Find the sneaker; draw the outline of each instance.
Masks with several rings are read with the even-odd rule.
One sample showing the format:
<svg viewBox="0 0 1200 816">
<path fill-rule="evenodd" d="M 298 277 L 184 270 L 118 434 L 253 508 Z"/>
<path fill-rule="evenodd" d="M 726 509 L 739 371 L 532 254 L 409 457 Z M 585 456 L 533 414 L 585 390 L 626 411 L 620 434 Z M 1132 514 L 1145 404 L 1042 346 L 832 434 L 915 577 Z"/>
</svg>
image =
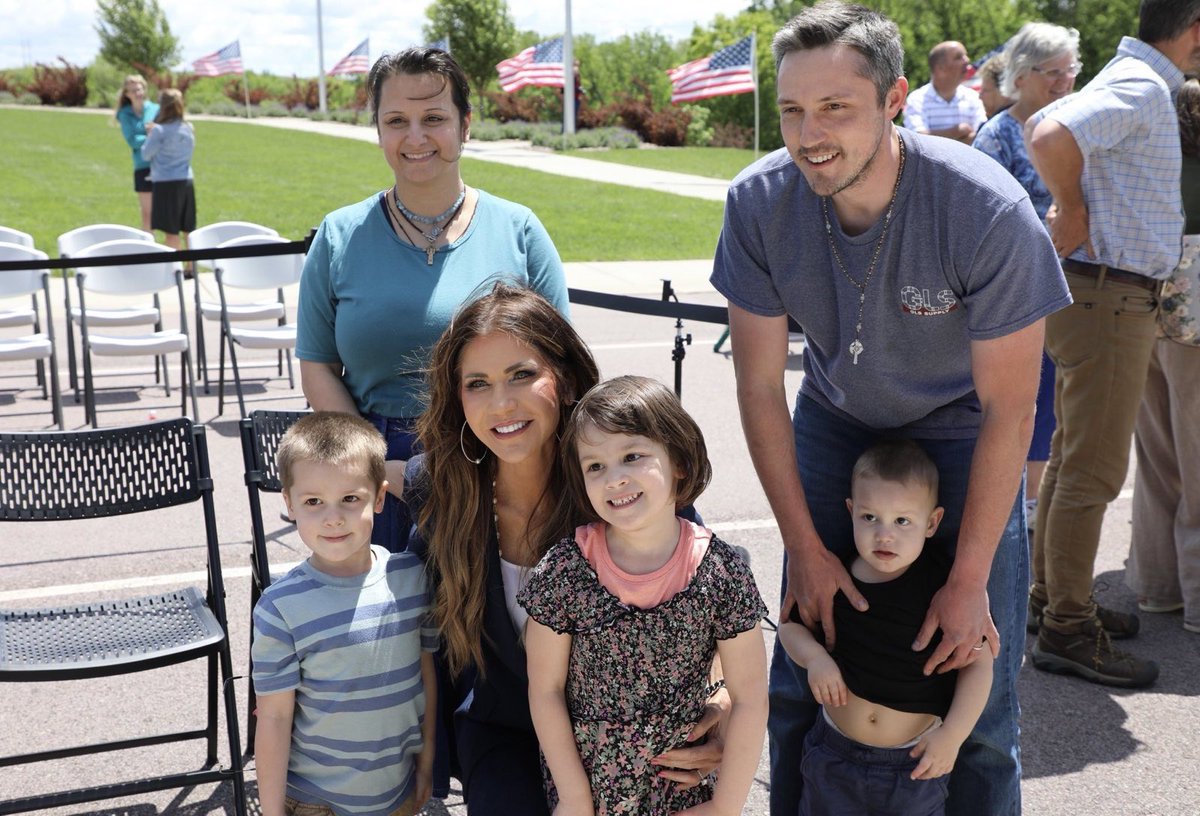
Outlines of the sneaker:
<svg viewBox="0 0 1200 816">
<path fill-rule="evenodd" d="M 1096 604 L 1096 615 L 1105 631 L 1111 639 L 1122 640 L 1134 637 L 1140 631 L 1140 622 L 1136 615 L 1122 612 Z M 1038 634 L 1041 624 L 1045 602 L 1038 601 L 1032 594 L 1029 599 L 1029 604 L 1027 620 L 1027 632 L 1031 634 Z"/>
<path fill-rule="evenodd" d="M 1145 597 L 1138 597 L 1137 606 L 1140 611 L 1148 613 L 1169 613 L 1181 610 L 1184 606 L 1183 602 L 1165 602 L 1157 599 Z"/>
<path fill-rule="evenodd" d="M 1157 663 L 1140 659 L 1112 647 L 1110 637 L 1097 618 L 1093 618 L 1077 633 L 1061 633 L 1042 627 L 1032 651 L 1032 663 L 1038 669 L 1052 673 L 1076 675 L 1094 683 L 1129 688 L 1144 688 L 1154 683 L 1159 673 Z"/>
<path fill-rule="evenodd" d="M 1183 624 L 1183 628 L 1187 631 L 1193 633 L 1200 634 L 1200 624 L 1192 624 L 1185 621 Z"/>
</svg>

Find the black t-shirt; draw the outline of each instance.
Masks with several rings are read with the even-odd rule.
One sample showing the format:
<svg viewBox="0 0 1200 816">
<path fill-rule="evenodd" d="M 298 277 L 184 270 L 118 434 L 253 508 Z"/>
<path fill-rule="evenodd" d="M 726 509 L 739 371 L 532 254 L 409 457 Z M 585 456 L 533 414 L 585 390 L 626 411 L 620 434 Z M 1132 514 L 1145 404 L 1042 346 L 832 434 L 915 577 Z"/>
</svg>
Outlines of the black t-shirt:
<svg viewBox="0 0 1200 816">
<path fill-rule="evenodd" d="M 883 583 L 867 583 L 854 578 L 854 585 L 869 602 L 868 612 L 855 611 L 841 591 L 834 598 L 834 620 L 836 627 L 836 644 L 832 654 L 850 691 L 863 699 L 900 711 L 946 716 L 954 695 L 957 671 L 925 676 L 921 670 L 942 638 L 939 630 L 925 649 L 918 652 L 910 649 L 924 621 L 932 597 L 945 583 L 951 565 L 928 544 L 916 561 L 899 578 Z M 815 635 L 819 643 L 824 641 L 823 629 L 818 625 Z M 800 622 L 794 608 L 790 617 L 793 622 Z"/>
</svg>

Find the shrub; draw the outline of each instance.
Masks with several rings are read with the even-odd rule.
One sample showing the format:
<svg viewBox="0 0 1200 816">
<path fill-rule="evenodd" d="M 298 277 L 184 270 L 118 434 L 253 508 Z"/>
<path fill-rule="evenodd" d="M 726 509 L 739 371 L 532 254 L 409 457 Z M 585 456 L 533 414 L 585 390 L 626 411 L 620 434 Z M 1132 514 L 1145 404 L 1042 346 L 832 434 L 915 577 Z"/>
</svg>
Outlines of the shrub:
<svg viewBox="0 0 1200 816">
<path fill-rule="evenodd" d="M 259 116 L 268 117 L 286 117 L 289 113 L 288 109 L 281 103 L 275 100 L 266 100 L 260 105 L 255 113 Z"/>
<path fill-rule="evenodd" d="M 41 99 L 35 94 L 28 91 L 25 91 L 18 96 L 16 102 L 21 105 L 41 105 Z"/>
<path fill-rule="evenodd" d="M 519 121 L 499 122 L 489 120 L 473 122 L 471 126 L 471 137 L 480 141 L 494 141 L 508 139 L 533 140 L 535 135 L 543 132 L 551 136 L 557 136 L 561 134 L 561 126 L 556 123 L 535 123 Z"/>
<path fill-rule="evenodd" d="M 35 65 L 33 81 L 29 85 L 27 90 L 37 96 L 42 104 L 73 107 L 84 106 L 87 101 L 87 69 L 72 65 L 63 58 L 59 57 L 64 67 L 58 68 L 42 64 Z"/>
<path fill-rule="evenodd" d="M 595 148 L 626 149 L 640 147 L 641 141 L 636 133 L 621 127 L 605 127 L 592 129 L 581 130 L 574 134 L 566 135 L 544 129 L 537 131 L 531 140 L 534 146 L 553 148 L 557 150 Z"/>
<path fill-rule="evenodd" d="M 218 101 L 202 106 L 203 112 L 211 115 L 233 117 L 246 117 L 244 105 L 235 104 L 231 101 Z"/>
<path fill-rule="evenodd" d="M 498 92 L 489 92 L 485 95 L 489 102 L 493 117 L 500 122 L 507 122 L 517 120 L 528 122 L 540 122 L 541 115 L 546 106 L 546 101 L 543 96 L 534 94 L 513 94 Z"/>
<path fill-rule="evenodd" d="M 339 109 L 329 112 L 329 118 L 338 122 L 356 125 L 366 123 L 366 117 L 362 111 L 351 109 Z"/>
<path fill-rule="evenodd" d="M 0 90 L 0 104 L 16 104 L 16 96 L 12 93 L 6 90 Z"/>
<path fill-rule="evenodd" d="M 18 83 L 4 72 L 0 72 L 0 92 L 15 95 L 21 92 L 22 88 Z"/>
<path fill-rule="evenodd" d="M 293 74 L 291 87 L 284 91 L 280 98 L 281 102 L 289 109 L 302 106 L 309 110 L 319 109 L 320 103 L 319 83 L 315 80 L 308 80 L 303 83 Z"/>
<path fill-rule="evenodd" d="M 686 144 L 690 146 L 708 146 L 712 144 L 714 133 L 713 128 L 708 125 L 710 110 L 706 107 L 695 105 L 682 105 L 683 110 L 687 111 L 691 117 L 687 127 Z"/>
<path fill-rule="evenodd" d="M 753 129 L 729 122 L 722 122 L 714 125 L 711 146 L 716 147 L 726 147 L 742 149 L 747 149 L 753 146 Z"/>
<path fill-rule="evenodd" d="M 261 87 L 250 87 L 245 91 L 242 79 L 235 79 L 225 83 L 223 90 L 226 97 L 236 102 L 244 105 L 248 93 L 250 106 L 258 106 L 270 96 L 268 89 Z"/>
</svg>

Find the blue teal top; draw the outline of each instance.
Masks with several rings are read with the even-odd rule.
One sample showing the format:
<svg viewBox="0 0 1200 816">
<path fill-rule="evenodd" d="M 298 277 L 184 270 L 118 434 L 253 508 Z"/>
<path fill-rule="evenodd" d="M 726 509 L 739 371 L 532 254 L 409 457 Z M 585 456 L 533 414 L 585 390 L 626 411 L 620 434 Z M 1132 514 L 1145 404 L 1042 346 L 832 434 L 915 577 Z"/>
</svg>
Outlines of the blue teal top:
<svg viewBox="0 0 1200 816">
<path fill-rule="evenodd" d="M 131 148 L 134 169 L 138 170 L 148 168 L 150 163 L 141 156 L 141 148 L 146 138 L 146 124 L 153 121 L 159 110 L 159 104 L 147 100 L 144 102 L 142 115 L 140 117 L 134 112 L 131 104 L 123 105 L 118 111 L 116 115 L 117 120 L 121 127 L 123 136 Z"/>
<path fill-rule="evenodd" d="M 536 290 L 563 314 L 568 314 L 568 293 L 560 257 L 543 225 L 530 209 L 480 191 L 476 210 L 464 234 L 450 245 L 438 248 L 430 266 L 425 251 L 397 237 L 385 213 L 383 193 L 330 213 L 319 228 L 306 259 L 299 291 L 297 357 L 303 360 L 344 365 L 343 381 L 361 412 L 393 417 L 417 417 L 424 409 L 424 374 L 432 347 L 463 303 L 486 294 L 492 282 L 502 279 Z"/>
</svg>

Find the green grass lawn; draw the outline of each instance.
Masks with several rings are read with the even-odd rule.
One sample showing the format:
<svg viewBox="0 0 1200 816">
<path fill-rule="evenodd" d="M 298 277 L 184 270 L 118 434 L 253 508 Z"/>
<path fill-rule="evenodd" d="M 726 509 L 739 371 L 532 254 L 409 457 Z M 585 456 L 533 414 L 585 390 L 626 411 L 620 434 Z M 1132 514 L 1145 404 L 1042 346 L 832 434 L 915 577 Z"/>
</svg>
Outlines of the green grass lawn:
<svg viewBox="0 0 1200 816">
<path fill-rule="evenodd" d="M 226 220 L 243 220 L 269 225 L 288 238 L 303 238 L 329 211 L 360 200 L 392 183 L 392 175 L 376 146 L 353 140 L 237 123 L 199 121 L 195 123 L 197 146 L 193 164 L 200 225 Z M 0 148 L 4 169 L 0 193 L 0 224 L 32 233 L 39 248 L 55 257 L 57 235 L 90 223 L 140 224 L 129 151 L 111 117 L 92 114 L 31 109 L 0 109 Z M 541 218 L 565 261 L 668 260 L 711 257 L 721 224 L 722 203 L 608 184 L 583 181 L 464 158 L 463 175 L 467 183 L 530 207 Z"/>
<path fill-rule="evenodd" d="M 607 150 L 579 150 L 565 151 L 563 155 L 568 155 L 658 170 L 670 171 L 726 180 L 731 180 L 755 159 L 753 150 L 725 148 L 683 147 L 678 148 L 615 149 Z"/>
</svg>

